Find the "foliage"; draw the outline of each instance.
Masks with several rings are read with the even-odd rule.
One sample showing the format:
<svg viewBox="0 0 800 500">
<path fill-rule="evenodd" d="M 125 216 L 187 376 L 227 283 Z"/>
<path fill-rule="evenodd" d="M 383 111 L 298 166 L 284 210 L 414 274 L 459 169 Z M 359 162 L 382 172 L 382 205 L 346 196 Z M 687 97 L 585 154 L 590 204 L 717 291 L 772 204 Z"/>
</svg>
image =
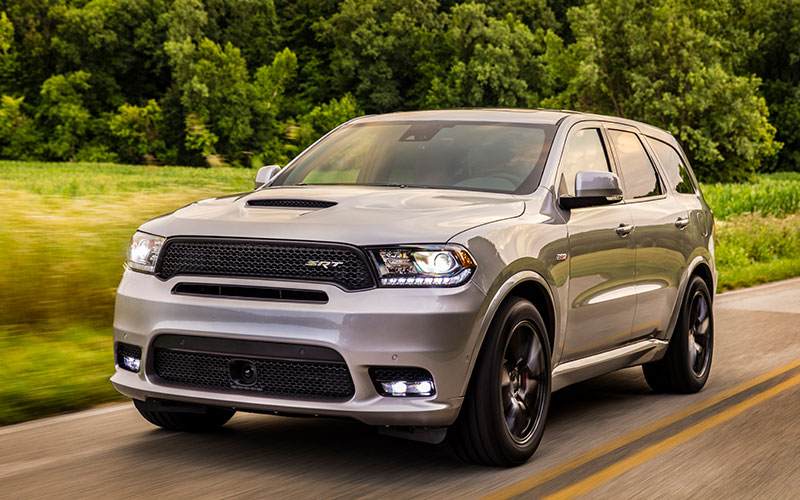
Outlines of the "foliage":
<svg viewBox="0 0 800 500">
<path fill-rule="evenodd" d="M 3 94 L 0 98 L 0 143 L 1 147 L 0 155 L 22 159 L 29 159 L 33 157 L 38 149 L 40 143 L 37 131 L 31 118 L 25 114 L 23 107 L 24 97 L 14 98 Z"/>
<path fill-rule="evenodd" d="M 769 170 L 784 169 L 800 171 L 800 84 L 800 25 L 797 21 L 800 17 L 800 0 L 740 0 L 740 23 L 746 31 L 756 34 L 760 39 L 758 47 L 748 54 L 746 68 L 763 79 L 762 90 L 770 111 L 770 120 L 777 129 L 776 139 L 782 142 L 784 146 L 774 161 L 767 166 Z"/>
<path fill-rule="evenodd" d="M 46 146 L 47 151 L 52 158 L 60 158 L 75 159 L 77 150 L 87 130 L 91 116 L 84 104 L 84 94 L 90 87 L 88 80 L 91 75 L 83 71 L 80 71 L 66 75 L 56 75 L 49 78 L 42 84 L 41 92 L 42 100 L 40 115 L 52 131 Z"/>
<path fill-rule="evenodd" d="M 778 152 L 780 145 L 774 141 L 775 129 L 769 122 L 766 101 L 757 94 L 761 80 L 753 75 L 736 75 L 735 70 L 743 55 L 757 46 L 754 38 L 741 30 L 731 28 L 734 11 L 727 2 L 659 0 L 652 2 L 620 2 L 616 0 L 596 0 L 571 9 L 568 16 L 577 41 L 566 48 L 551 37 L 546 58 L 553 73 L 551 80 L 561 91 L 545 101 L 546 105 L 618 115 L 650 123 L 671 131 L 685 147 L 699 177 L 705 180 L 744 180 L 761 167 L 761 162 Z"/>
<path fill-rule="evenodd" d="M 3 112 L 14 125 L 0 124 L 0 158 L 68 160 L 89 159 L 245 166 L 267 162 L 284 163 L 335 124 L 320 116 L 351 117 L 353 112 L 387 112 L 425 108 L 480 107 L 561 107 L 632 117 L 670 130 L 685 147 L 700 178 L 708 182 L 747 179 L 757 172 L 800 168 L 800 0 L 565 0 L 179 0 L 0 0 L 0 96 L 5 96 Z"/>
<path fill-rule="evenodd" d="M 120 106 L 117 114 L 110 119 L 109 126 L 112 133 L 122 140 L 124 145 L 122 151 L 131 159 L 130 163 L 136 163 L 140 161 L 150 164 L 158 162 L 175 162 L 175 150 L 168 150 L 164 141 L 159 133 L 163 128 L 163 118 L 162 111 L 158 103 L 151 98 L 143 108 L 126 104 Z"/>
<path fill-rule="evenodd" d="M 764 217 L 758 213 L 733 216 L 728 221 L 718 222 L 715 237 L 717 266 L 719 273 L 719 288 L 723 290 L 742 287 L 796 276 L 800 274 L 800 216 L 797 212 L 782 218 Z"/>
<path fill-rule="evenodd" d="M 238 152 L 243 150 L 253 131 L 250 124 L 252 119 L 251 106 L 252 90 L 245 61 L 239 49 L 228 42 L 224 48 L 205 37 L 196 48 L 193 61 L 190 66 L 191 78 L 182 85 L 183 92 L 182 103 L 187 111 L 194 114 L 201 122 L 207 125 L 216 138 L 215 143 L 208 146 L 212 149 L 222 152 Z"/>
<path fill-rule="evenodd" d="M 333 45 L 330 55 L 333 85 L 340 91 L 351 90 L 360 103 L 369 111 L 384 112 L 422 105 L 425 77 L 420 62 L 430 56 L 432 33 L 441 28 L 444 20 L 437 1 L 417 0 L 346 0 L 339 5 L 339 10 L 329 18 L 321 21 L 314 26 L 320 40 Z"/>
<path fill-rule="evenodd" d="M 353 95 L 347 94 L 339 100 L 333 99 L 328 103 L 316 107 L 307 114 L 298 118 L 297 122 L 291 121 L 288 125 L 284 136 L 291 141 L 285 148 L 286 154 L 292 156 L 300 152 L 309 146 L 318 138 L 338 125 L 362 114 Z M 288 157 L 278 158 L 279 162 L 285 162 Z"/>
<path fill-rule="evenodd" d="M 541 30 L 536 37 L 527 26 L 510 14 L 501 19 L 490 17 L 487 6 L 478 3 L 455 5 L 448 18 L 447 28 L 439 37 L 437 45 L 444 54 L 444 63 L 430 68 L 435 74 L 426 96 L 426 104 L 431 107 L 442 108 L 465 106 L 536 107 L 539 100 L 536 90 L 539 86 L 541 69 L 536 56 L 543 51 Z"/>
</svg>

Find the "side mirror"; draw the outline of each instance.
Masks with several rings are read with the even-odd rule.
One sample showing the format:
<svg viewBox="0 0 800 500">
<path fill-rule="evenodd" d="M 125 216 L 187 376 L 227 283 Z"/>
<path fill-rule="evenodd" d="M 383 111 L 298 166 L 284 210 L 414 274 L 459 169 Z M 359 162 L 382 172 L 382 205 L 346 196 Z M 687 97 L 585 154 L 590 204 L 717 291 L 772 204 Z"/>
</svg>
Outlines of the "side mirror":
<svg viewBox="0 0 800 500">
<path fill-rule="evenodd" d="M 561 208 L 568 209 L 603 205 L 616 203 L 622 200 L 622 191 L 619 185 L 619 179 L 617 175 L 610 172 L 581 171 L 576 174 L 575 185 L 575 196 L 563 196 L 558 200 Z"/>
<path fill-rule="evenodd" d="M 277 175 L 281 168 L 280 166 L 276 165 L 271 165 L 269 166 L 265 166 L 260 168 L 257 173 L 255 178 L 254 189 L 257 189 L 265 184 L 271 180 Z"/>
</svg>

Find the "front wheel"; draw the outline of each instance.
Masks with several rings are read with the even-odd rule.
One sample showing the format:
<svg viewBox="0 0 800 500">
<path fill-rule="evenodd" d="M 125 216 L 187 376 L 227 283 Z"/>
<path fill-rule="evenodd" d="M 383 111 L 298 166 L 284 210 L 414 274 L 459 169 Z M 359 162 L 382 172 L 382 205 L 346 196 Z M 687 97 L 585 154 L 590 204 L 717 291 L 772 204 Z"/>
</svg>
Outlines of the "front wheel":
<svg viewBox="0 0 800 500">
<path fill-rule="evenodd" d="M 664 392 L 695 393 L 702 389 L 708 378 L 711 366 L 714 342 L 714 325 L 711 295 L 705 281 L 696 275 L 690 280 L 677 323 L 664 358 L 658 361 L 642 365 L 644 377 L 653 390 Z"/>
<path fill-rule="evenodd" d="M 543 320 L 536 308 L 526 300 L 514 297 L 506 301 L 496 315 L 489 329 L 476 365 L 464 403 L 458 418 L 448 433 L 449 444 L 457 456 L 465 461 L 497 466 L 516 466 L 525 462 L 533 455 L 541 440 L 549 407 L 551 392 L 551 374 L 550 347 Z"/>
</svg>

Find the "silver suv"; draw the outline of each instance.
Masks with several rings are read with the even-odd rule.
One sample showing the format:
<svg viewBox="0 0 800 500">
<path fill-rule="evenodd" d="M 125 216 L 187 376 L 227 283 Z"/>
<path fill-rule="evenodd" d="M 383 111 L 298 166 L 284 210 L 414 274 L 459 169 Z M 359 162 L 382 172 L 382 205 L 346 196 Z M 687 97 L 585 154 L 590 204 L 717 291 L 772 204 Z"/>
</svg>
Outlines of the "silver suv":
<svg viewBox="0 0 800 500">
<path fill-rule="evenodd" d="M 357 118 L 334 129 L 281 170 L 274 166 L 260 169 L 253 192 L 201 201 L 143 224 L 131 241 L 126 270 L 118 289 L 114 325 L 116 372 L 111 381 L 151 423 L 171 430 L 204 431 L 223 425 L 236 411 L 354 418 L 388 433 L 431 442 L 448 441 L 458 456 L 479 463 L 510 466 L 526 462 L 541 441 L 552 391 L 587 378 L 639 364 L 654 390 L 690 393 L 701 389 L 709 376 L 713 347 L 712 304 L 716 279 L 713 246 L 714 221 L 677 141 L 665 131 L 625 119 L 560 111 L 460 110 L 401 113 Z"/>
</svg>

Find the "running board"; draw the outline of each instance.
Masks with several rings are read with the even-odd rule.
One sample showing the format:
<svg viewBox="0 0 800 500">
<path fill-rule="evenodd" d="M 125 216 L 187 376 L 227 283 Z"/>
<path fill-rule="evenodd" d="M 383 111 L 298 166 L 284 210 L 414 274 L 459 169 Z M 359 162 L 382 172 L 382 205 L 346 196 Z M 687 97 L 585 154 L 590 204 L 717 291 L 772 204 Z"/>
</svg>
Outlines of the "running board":
<svg viewBox="0 0 800 500">
<path fill-rule="evenodd" d="M 556 367 L 553 372 L 553 391 L 557 390 L 569 385 L 600 375 L 626 367 L 638 365 L 658 359 L 666 350 L 669 342 L 657 339 L 648 339 L 598 354 L 561 364 Z"/>
</svg>

